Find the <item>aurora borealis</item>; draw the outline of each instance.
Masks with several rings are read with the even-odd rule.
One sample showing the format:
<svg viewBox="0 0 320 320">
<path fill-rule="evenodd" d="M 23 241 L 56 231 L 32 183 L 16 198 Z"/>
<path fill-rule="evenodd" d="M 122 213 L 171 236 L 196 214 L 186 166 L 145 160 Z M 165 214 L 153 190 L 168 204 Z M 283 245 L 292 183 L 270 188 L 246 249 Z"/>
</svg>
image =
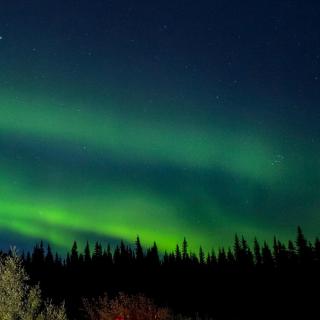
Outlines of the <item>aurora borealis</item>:
<svg viewBox="0 0 320 320">
<path fill-rule="evenodd" d="M 232 243 L 234 232 L 269 240 L 275 234 L 285 239 L 293 236 L 298 224 L 312 237 L 319 235 L 320 225 L 320 106 L 320 5 L 314 1 L 312 6 L 295 1 L 250 1 L 245 4 L 234 1 L 162 1 L 79 1 L 31 2 L 13 0 L 1 5 L 0 18 L 0 233 L 2 247 L 13 243 L 24 244 L 43 239 L 60 248 L 69 247 L 73 240 L 118 240 L 133 241 L 138 233 L 145 244 L 157 241 L 161 249 L 172 248 L 186 236 L 195 249 L 201 244 L 205 249 Z"/>
</svg>

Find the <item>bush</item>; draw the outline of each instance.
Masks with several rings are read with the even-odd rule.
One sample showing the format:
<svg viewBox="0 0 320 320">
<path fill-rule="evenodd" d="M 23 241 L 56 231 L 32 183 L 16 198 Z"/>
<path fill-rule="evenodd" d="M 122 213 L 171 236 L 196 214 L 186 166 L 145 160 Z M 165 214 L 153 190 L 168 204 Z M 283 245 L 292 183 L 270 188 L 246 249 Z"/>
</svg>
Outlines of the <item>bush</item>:
<svg viewBox="0 0 320 320">
<path fill-rule="evenodd" d="M 51 302 L 43 302 L 41 298 L 41 292 L 38 285 L 33 287 L 28 284 L 29 279 L 23 267 L 21 260 L 16 253 L 14 249 L 12 255 L 0 259 L 0 320 L 67 320 L 65 310 L 63 305 L 58 307 L 53 305 Z"/>
<path fill-rule="evenodd" d="M 125 320 L 129 319 L 132 320 L 167 320 L 172 319 L 171 315 L 168 309 L 158 307 L 149 299 L 142 295 L 128 295 L 120 293 L 117 297 L 111 300 L 107 295 L 94 301 L 84 300 L 85 311 L 88 319 L 93 320 Z"/>
</svg>

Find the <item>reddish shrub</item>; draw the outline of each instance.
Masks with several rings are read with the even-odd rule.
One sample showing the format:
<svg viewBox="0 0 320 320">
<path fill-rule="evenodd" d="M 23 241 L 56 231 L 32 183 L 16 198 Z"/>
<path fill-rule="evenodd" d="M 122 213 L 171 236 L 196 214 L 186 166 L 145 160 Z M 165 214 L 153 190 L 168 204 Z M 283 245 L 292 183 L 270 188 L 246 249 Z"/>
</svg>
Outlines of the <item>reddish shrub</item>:
<svg viewBox="0 0 320 320">
<path fill-rule="evenodd" d="M 168 320 L 172 318 L 168 309 L 159 307 L 154 304 L 153 301 L 142 295 L 128 295 L 121 293 L 115 298 L 111 300 L 107 295 L 94 301 L 84 300 L 85 311 L 89 320 L 147 320 L 145 319 L 154 320 Z"/>
</svg>

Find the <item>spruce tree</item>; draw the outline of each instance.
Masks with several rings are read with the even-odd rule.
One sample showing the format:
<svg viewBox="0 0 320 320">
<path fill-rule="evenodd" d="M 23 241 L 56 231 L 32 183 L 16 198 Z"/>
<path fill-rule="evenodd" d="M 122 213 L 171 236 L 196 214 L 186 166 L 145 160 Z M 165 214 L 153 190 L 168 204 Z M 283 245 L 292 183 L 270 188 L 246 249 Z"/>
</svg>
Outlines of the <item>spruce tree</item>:
<svg viewBox="0 0 320 320">
<path fill-rule="evenodd" d="M 74 241 L 71 251 L 70 259 L 70 263 L 74 266 L 78 264 L 79 255 L 78 254 L 78 248 L 77 243 L 78 242 Z"/>
<path fill-rule="evenodd" d="M 222 248 L 220 250 L 219 248 L 218 255 L 218 262 L 219 268 L 223 271 L 225 271 L 225 268 L 227 264 L 227 259 L 226 255 L 225 250 L 226 249 Z"/>
<path fill-rule="evenodd" d="M 264 244 L 262 248 L 262 256 L 263 266 L 265 270 L 267 270 L 271 271 L 274 267 L 274 262 L 272 254 L 270 249 L 267 243 L 265 241 Z"/>
<path fill-rule="evenodd" d="M 95 264 L 99 264 L 102 260 L 103 251 L 102 250 L 102 246 L 100 242 L 99 244 L 98 240 L 95 244 L 94 251 L 92 256 L 92 260 Z"/>
<path fill-rule="evenodd" d="M 262 259 L 260 246 L 258 241 L 257 238 L 254 238 L 254 251 L 255 263 L 257 267 L 260 267 L 262 263 Z"/>
<path fill-rule="evenodd" d="M 152 266 L 156 266 L 160 265 L 160 262 L 158 250 L 156 243 L 155 241 L 154 243 L 150 250 L 150 261 Z"/>
<path fill-rule="evenodd" d="M 47 249 L 47 253 L 45 259 L 46 265 L 49 266 L 53 266 L 54 262 L 54 260 L 52 252 L 50 245 L 48 245 Z"/>
<path fill-rule="evenodd" d="M 177 263 L 181 262 L 182 258 L 181 257 L 181 253 L 178 243 L 176 246 L 175 252 L 175 256 L 176 262 L 179 262 Z"/>
<path fill-rule="evenodd" d="M 317 265 L 320 265 L 320 239 L 318 238 L 316 238 L 314 248 L 314 253 L 315 261 Z"/>
<path fill-rule="evenodd" d="M 135 244 L 135 251 L 136 261 L 138 264 L 142 264 L 144 259 L 144 255 L 142 246 L 140 240 L 139 236 L 137 236 Z"/>
<path fill-rule="evenodd" d="M 205 255 L 203 250 L 201 246 L 200 245 L 199 252 L 199 263 L 202 265 L 204 265 L 205 261 Z"/>
<path fill-rule="evenodd" d="M 229 246 L 227 253 L 227 263 L 231 270 L 235 265 L 235 260 L 234 255 L 230 247 Z"/>
<path fill-rule="evenodd" d="M 297 230 L 297 234 L 296 243 L 298 256 L 299 262 L 301 266 L 307 266 L 307 265 L 309 262 L 310 254 L 309 249 L 306 238 L 305 237 L 300 226 L 298 226 Z"/>
<path fill-rule="evenodd" d="M 242 255 L 242 250 L 239 238 L 237 234 L 235 234 L 234 245 L 234 252 L 235 262 L 237 266 L 241 266 L 243 262 Z"/>
<path fill-rule="evenodd" d="M 87 239 L 86 245 L 84 251 L 84 261 L 86 264 L 90 264 L 91 260 L 91 256 L 89 242 Z"/>
<path fill-rule="evenodd" d="M 188 252 L 188 244 L 186 238 L 184 238 L 182 246 L 182 258 L 185 263 L 187 261 L 189 257 Z"/>
</svg>

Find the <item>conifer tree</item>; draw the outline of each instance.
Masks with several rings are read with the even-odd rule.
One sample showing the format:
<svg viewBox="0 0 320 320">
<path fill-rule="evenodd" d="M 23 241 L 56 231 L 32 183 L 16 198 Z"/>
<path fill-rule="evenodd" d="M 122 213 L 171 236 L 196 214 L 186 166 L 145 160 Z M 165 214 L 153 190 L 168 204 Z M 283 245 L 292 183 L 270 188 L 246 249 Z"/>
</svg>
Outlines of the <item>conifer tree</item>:
<svg viewBox="0 0 320 320">
<path fill-rule="evenodd" d="M 310 256 L 310 251 L 308 246 L 307 241 L 304 235 L 300 226 L 298 226 L 297 230 L 297 234 L 296 243 L 298 256 L 300 265 L 306 266 L 308 264 Z"/>
<path fill-rule="evenodd" d="M 211 252 L 210 258 L 210 262 L 211 266 L 216 266 L 218 261 L 217 262 L 217 257 L 214 249 L 212 249 Z"/>
<path fill-rule="evenodd" d="M 253 267 L 253 255 L 244 237 L 242 235 L 241 245 L 241 249 L 242 265 L 245 269 L 249 269 Z"/>
<path fill-rule="evenodd" d="M 219 248 L 218 255 L 218 264 L 220 269 L 224 271 L 227 264 L 227 259 L 226 255 L 225 250 L 226 249 L 222 248 L 220 250 Z"/>
<path fill-rule="evenodd" d="M 89 242 L 87 239 L 86 245 L 84 251 L 84 261 L 86 264 L 90 264 L 91 260 L 91 255 Z"/>
<path fill-rule="evenodd" d="M 189 257 L 188 250 L 188 244 L 186 239 L 185 236 L 183 241 L 182 248 L 182 258 L 185 263 L 187 261 Z"/>
<path fill-rule="evenodd" d="M 167 251 L 165 250 L 163 257 L 163 264 L 167 266 L 169 263 L 169 256 Z"/>
<path fill-rule="evenodd" d="M 78 242 L 74 241 L 71 251 L 70 259 L 70 263 L 74 266 L 76 266 L 78 263 L 79 258 L 78 251 L 77 243 Z"/>
<path fill-rule="evenodd" d="M 142 263 L 144 259 L 144 255 L 142 246 L 140 240 L 139 236 L 137 236 L 135 246 L 135 250 L 136 260 L 138 264 L 142 264 Z"/>
<path fill-rule="evenodd" d="M 95 244 L 94 251 L 92 256 L 92 260 L 95 264 L 99 264 L 102 260 L 102 254 L 103 256 L 102 248 L 102 244 L 97 241 Z"/>
<path fill-rule="evenodd" d="M 52 252 L 50 245 L 48 245 L 47 249 L 47 253 L 45 259 L 45 263 L 46 261 L 47 266 L 53 266 L 54 262 L 54 260 Z"/>
<path fill-rule="evenodd" d="M 160 262 L 158 250 L 156 243 L 155 241 L 154 243 L 150 250 L 150 261 L 152 266 L 159 266 L 160 264 Z"/>
<path fill-rule="evenodd" d="M 201 246 L 200 245 L 199 252 L 199 263 L 202 265 L 204 265 L 205 261 L 205 255 L 203 250 Z"/>
<path fill-rule="evenodd" d="M 34 267 L 39 268 L 41 269 L 44 263 L 45 259 L 44 249 L 43 245 L 43 241 L 41 241 L 39 245 L 37 243 L 35 246 L 33 250 L 32 257 L 32 263 Z"/>
<path fill-rule="evenodd" d="M 233 268 L 235 265 L 235 260 L 234 255 L 230 247 L 229 246 L 227 253 L 227 262 L 230 268 Z"/>
<path fill-rule="evenodd" d="M 113 261 L 115 265 L 117 265 L 121 264 L 121 262 L 120 249 L 118 245 L 117 245 L 114 251 L 113 257 Z"/>
<path fill-rule="evenodd" d="M 235 235 L 234 244 L 234 251 L 235 263 L 238 265 L 236 266 L 241 266 L 242 264 L 242 250 L 239 238 L 237 234 Z"/>
<path fill-rule="evenodd" d="M 265 241 L 264 244 L 262 248 L 262 256 L 263 266 L 265 270 L 272 270 L 274 266 L 274 262 L 272 254 L 270 249 L 267 243 Z"/>
<path fill-rule="evenodd" d="M 315 262 L 319 267 L 320 263 L 320 239 L 318 238 L 316 238 L 314 248 L 314 252 Z"/>
<path fill-rule="evenodd" d="M 260 246 L 258 241 L 257 238 L 254 238 L 254 251 L 255 263 L 257 267 L 260 267 L 262 263 L 262 259 Z"/>
<path fill-rule="evenodd" d="M 179 262 L 177 263 L 181 262 L 181 253 L 178 243 L 176 246 L 175 252 L 175 256 L 176 262 Z"/>
<path fill-rule="evenodd" d="M 108 266 L 112 265 L 113 258 L 112 255 L 110 244 L 109 245 L 108 243 L 106 251 L 105 249 L 103 255 L 104 264 L 106 265 L 110 265 Z"/>
<path fill-rule="evenodd" d="M 289 240 L 288 243 L 288 263 L 290 264 L 291 268 L 293 268 L 297 265 L 298 259 L 296 249 L 292 240 Z"/>
</svg>

